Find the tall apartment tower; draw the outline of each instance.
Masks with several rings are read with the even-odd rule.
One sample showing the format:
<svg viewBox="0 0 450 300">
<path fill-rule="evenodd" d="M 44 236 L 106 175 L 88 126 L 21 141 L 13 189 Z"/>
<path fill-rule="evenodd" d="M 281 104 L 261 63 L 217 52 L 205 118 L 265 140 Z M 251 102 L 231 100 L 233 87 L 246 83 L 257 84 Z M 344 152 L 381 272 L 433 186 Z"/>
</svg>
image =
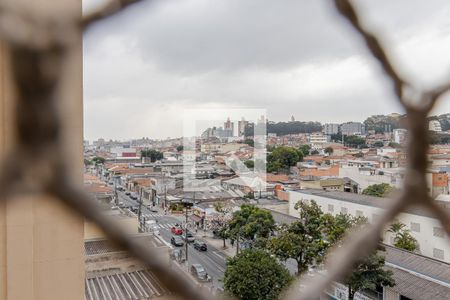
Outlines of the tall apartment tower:
<svg viewBox="0 0 450 300">
<path fill-rule="evenodd" d="M 234 122 L 232 122 L 231 123 L 230 118 L 227 118 L 227 120 L 224 124 L 224 131 L 227 132 L 227 136 L 231 137 L 234 136 Z"/>
<path fill-rule="evenodd" d="M 245 129 L 248 124 L 248 120 L 247 122 L 243 117 L 239 122 L 238 120 L 238 136 L 240 136 L 240 137 L 245 135 Z"/>
<path fill-rule="evenodd" d="M 84 299 L 84 241 L 83 218 L 73 213 L 56 199 L 43 195 L 17 195 L 0 201 L 0 300 L 26 299 L 39 300 L 75 300 Z M 81 45 L 70 56 L 63 88 L 67 92 L 61 100 L 62 117 L 69 123 L 63 130 L 69 160 L 74 177 L 82 182 L 83 117 L 82 108 L 82 52 Z M 0 158 L 4 158 L 15 142 L 13 118 L 14 113 L 15 93 L 10 70 L 10 53 L 5 44 L 0 43 L 0 116 L 0 127 Z M 53 10 L 57 12 L 69 10 L 72 15 L 77 11 L 81 12 L 81 0 L 52 1 L 48 0 L 29 0 L 28 7 L 32 9 L 35 4 L 39 10 Z"/>
</svg>

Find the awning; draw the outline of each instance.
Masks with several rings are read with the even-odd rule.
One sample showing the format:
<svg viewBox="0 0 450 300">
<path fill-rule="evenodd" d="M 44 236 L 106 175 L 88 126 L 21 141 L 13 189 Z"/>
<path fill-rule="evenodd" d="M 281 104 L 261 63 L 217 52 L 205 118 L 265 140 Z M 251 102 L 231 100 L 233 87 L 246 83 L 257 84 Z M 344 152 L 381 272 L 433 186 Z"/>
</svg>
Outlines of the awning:
<svg viewBox="0 0 450 300">
<path fill-rule="evenodd" d="M 201 222 L 202 218 L 196 215 L 190 215 L 190 219 L 197 223 Z"/>
</svg>

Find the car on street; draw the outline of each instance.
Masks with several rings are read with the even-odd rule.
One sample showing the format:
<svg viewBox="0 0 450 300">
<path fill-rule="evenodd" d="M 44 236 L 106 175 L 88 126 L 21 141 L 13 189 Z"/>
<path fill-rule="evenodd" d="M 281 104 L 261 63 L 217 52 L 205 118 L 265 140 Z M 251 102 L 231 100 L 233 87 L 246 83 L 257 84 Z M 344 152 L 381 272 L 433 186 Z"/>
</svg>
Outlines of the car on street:
<svg viewBox="0 0 450 300">
<path fill-rule="evenodd" d="M 150 212 L 157 213 L 158 213 L 158 209 L 157 208 L 153 206 L 149 206 L 149 208 Z"/>
<path fill-rule="evenodd" d="M 131 193 L 132 192 L 127 191 L 126 190 L 125 195 L 129 196 Z"/>
<path fill-rule="evenodd" d="M 182 235 L 183 233 L 183 229 L 179 226 L 174 226 L 171 228 L 171 232 L 176 235 Z"/>
<path fill-rule="evenodd" d="M 195 240 L 193 245 L 194 249 L 198 250 L 199 251 L 207 251 L 207 244 L 204 242 L 199 240 Z"/>
<path fill-rule="evenodd" d="M 192 264 L 190 271 L 192 275 L 200 281 L 210 281 L 210 277 L 207 273 L 204 267 L 200 264 Z"/>
<path fill-rule="evenodd" d="M 193 234 L 189 232 L 188 232 L 186 233 L 185 233 L 182 235 L 183 239 L 184 240 L 189 243 L 190 243 L 194 242 L 195 238 Z"/>
<path fill-rule="evenodd" d="M 176 261 L 181 262 L 185 261 L 184 253 L 182 249 L 176 248 L 175 250 L 174 248 L 170 254 L 171 259 Z"/>
<path fill-rule="evenodd" d="M 129 197 L 134 200 L 137 200 L 138 198 L 136 193 L 131 193 Z"/>
<path fill-rule="evenodd" d="M 179 236 L 172 236 L 171 239 L 171 244 L 177 247 L 180 247 L 184 245 L 184 243 L 183 239 Z"/>
</svg>

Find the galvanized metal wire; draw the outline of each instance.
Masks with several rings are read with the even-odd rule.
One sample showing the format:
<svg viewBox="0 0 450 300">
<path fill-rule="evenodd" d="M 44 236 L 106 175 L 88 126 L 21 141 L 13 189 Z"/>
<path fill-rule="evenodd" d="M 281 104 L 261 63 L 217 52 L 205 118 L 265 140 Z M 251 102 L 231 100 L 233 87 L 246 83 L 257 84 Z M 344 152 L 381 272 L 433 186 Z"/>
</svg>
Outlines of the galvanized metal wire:
<svg viewBox="0 0 450 300">
<path fill-rule="evenodd" d="M 81 18 L 77 17 L 61 19 L 55 16 L 51 19 L 23 13 L 13 6 L 0 2 L 0 38 L 8 47 L 11 54 L 11 70 L 17 93 L 14 119 L 17 136 L 14 148 L 11 152 L 14 156 L 14 165 L 8 155 L 4 158 L 0 176 L 0 188 L 2 199 L 17 193 L 45 193 L 58 198 L 73 209 L 77 213 L 92 220 L 107 234 L 110 239 L 124 248 L 141 260 L 154 272 L 166 287 L 176 294 L 187 299 L 207 299 L 213 297 L 202 293 L 191 285 L 185 277 L 167 267 L 158 259 L 154 250 L 129 237 L 113 220 L 102 214 L 98 206 L 71 178 L 68 171 L 69 167 L 65 156 L 61 130 L 63 122 L 59 114 L 57 91 L 63 75 L 62 71 L 68 52 L 81 43 L 82 32 L 94 23 L 114 15 L 140 0 L 111 0 L 97 10 Z M 364 28 L 352 3 L 347 0 L 334 0 L 337 11 L 347 20 L 362 38 L 371 54 L 379 63 L 383 71 L 391 81 L 398 101 L 407 113 L 406 124 L 409 131 L 409 139 L 407 147 L 408 161 L 403 192 L 374 224 L 365 231 L 356 233 L 348 237 L 343 247 L 336 249 L 330 254 L 326 264 L 327 276 L 315 276 L 310 279 L 301 278 L 290 287 L 286 294 L 286 299 L 316 299 L 333 281 L 341 279 L 350 273 L 354 262 L 362 258 L 375 249 L 384 226 L 394 219 L 397 214 L 413 205 L 420 206 L 433 212 L 442 223 L 447 233 L 450 234 L 450 216 L 435 203 L 428 195 L 425 174 L 427 166 L 426 156 L 429 145 L 427 116 L 435 104 L 450 88 L 450 83 L 439 84 L 433 89 L 421 92 L 419 102 L 414 102 L 408 99 L 408 89 L 418 90 L 399 74 L 379 38 L 373 33 Z"/>
</svg>

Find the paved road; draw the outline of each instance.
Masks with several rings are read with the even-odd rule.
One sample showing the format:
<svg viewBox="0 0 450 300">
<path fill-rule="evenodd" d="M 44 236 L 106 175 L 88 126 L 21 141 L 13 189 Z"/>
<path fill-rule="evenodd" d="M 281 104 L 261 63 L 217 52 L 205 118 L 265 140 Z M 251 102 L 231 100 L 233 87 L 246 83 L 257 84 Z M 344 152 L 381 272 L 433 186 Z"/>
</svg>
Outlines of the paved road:
<svg viewBox="0 0 450 300">
<path fill-rule="evenodd" d="M 193 248 L 192 244 L 188 244 L 188 265 L 190 266 L 195 263 L 201 264 L 206 270 L 208 274 L 212 277 L 213 281 L 212 283 L 214 287 L 223 287 L 222 281 L 226 266 L 226 255 L 218 249 L 207 242 L 208 250 L 204 252 L 201 252 Z M 148 220 L 153 220 L 157 221 L 157 226 L 159 229 L 159 234 L 160 238 L 170 245 L 170 240 L 173 235 L 171 232 L 171 228 L 176 224 L 184 224 L 184 216 L 165 215 L 161 209 L 157 212 L 150 211 L 149 207 L 143 205 L 141 208 L 142 217 L 144 217 Z M 124 206 L 138 206 L 140 202 L 132 199 L 123 192 L 118 191 L 119 201 L 124 203 Z M 178 247 L 184 250 L 186 248 L 184 247 Z M 172 249 L 177 247 L 171 245 Z"/>
</svg>

